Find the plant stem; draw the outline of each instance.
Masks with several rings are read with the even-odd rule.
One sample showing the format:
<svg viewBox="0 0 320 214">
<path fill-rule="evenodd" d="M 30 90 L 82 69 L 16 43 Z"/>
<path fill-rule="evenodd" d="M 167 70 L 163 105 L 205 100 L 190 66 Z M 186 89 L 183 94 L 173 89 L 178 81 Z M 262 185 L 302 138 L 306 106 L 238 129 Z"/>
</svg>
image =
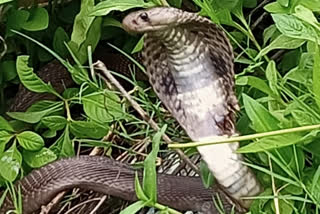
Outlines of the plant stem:
<svg viewBox="0 0 320 214">
<path fill-rule="evenodd" d="M 216 144 L 229 143 L 230 143 L 242 141 L 249 140 L 266 137 L 279 135 L 298 132 L 314 130 L 314 129 L 318 129 L 320 128 L 320 124 L 315 124 L 317 125 L 312 125 L 292 128 L 273 131 L 248 135 L 235 137 L 226 138 L 223 136 L 217 136 L 216 138 L 208 139 L 207 141 L 199 142 L 186 143 L 182 144 L 177 143 L 171 144 L 168 145 L 169 148 L 185 148 Z"/>
</svg>

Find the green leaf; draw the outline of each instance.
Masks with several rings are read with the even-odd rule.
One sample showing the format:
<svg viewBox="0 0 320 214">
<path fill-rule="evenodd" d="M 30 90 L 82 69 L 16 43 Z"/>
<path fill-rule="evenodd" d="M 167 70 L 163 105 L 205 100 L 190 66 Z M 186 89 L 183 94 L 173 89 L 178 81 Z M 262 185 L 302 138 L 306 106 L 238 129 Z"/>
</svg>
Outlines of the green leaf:
<svg viewBox="0 0 320 214">
<path fill-rule="evenodd" d="M 252 153 L 261 152 L 269 150 L 276 149 L 287 146 L 295 144 L 301 142 L 302 138 L 303 137 L 299 134 L 295 133 L 289 133 L 291 134 L 287 134 L 274 136 L 269 137 L 261 138 L 253 143 L 251 143 L 245 146 L 238 149 L 237 152 L 240 153 Z"/>
<path fill-rule="evenodd" d="M 28 67 L 28 64 L 29 56 L 22 55 L 17 57 L 17 69 L 19 77 L 22 83 L 25 87 L 31 91 L 39 93 L 49 92 L 48 93 L 58 94 L 51 85 L 44 82 L 34 73 L 32 68 Z"/>
<path fill-rule="evenodd" d="M 10 182 L 13 182 L 16 178 L 19 172 L 21 166 L 22 160 L 22 158 L 20 152 L 16 149 L 16 145 L 14 143 L 9 149 L 0 155 L 0 175 L 5 179 Z"/>
<path fill-rule="evenodd" d="M 148 198 L 144 192 L 142 187 L 140 183 L 138 174 L 136 171 L 135 178 L 135 191 L 138 199 L 142 200 L 143 201 L 148 201 Z"/>
<path fill-rule="evenodd" d="M 143 186 L 143 189 L 145 193 L 150 200 L 151 203 L 155 203 L 157 200 L 157 182 L 156 161 L 157 155 L 159 151 L 159 147 L 161 140 L 161 138 L 165 131 L 168 125 L 164 125 L 161 129 L 161 130 L 157 132 L 153 138 L 152 143 L 152 151 L 149 153 L 144 162 Z"/>
<path fill-rule="evenodd" d="M 305 43 L 305 40 L 302 38 L 292 38 L 292 37 L 282 34 L 279 36 L 270 43 L 269 45 L 262 49 L 256 57 L 257 60 L 271 51 L 277 49 L 295 49 L 301 46 Z"/>
<path fill-rule="evenodd" d="M 268 65 L 266 69 L 266 77 L 269 83 L 269 86 L 272 91 L 275 95 L 280 96 L 279 93 L 277 85 L 277 73 L 278 73 L 276 68 L 276 64 L 272 59 L 268 64 Z"/>
<path fill-rule="evenodd" d="M 29 17 L 30 13 L 28 11 L 24 10 L 19 10 L 11 9 L 10 13 L 8 13 L 7 21 L 6 26 L 6 34 L 7 36 L 11 36 L 15 34 L 10 30 L 17 30 L 17 31 L 21 30 L 21 29 Z"/>
<path fill-rule="evenodd" d="M 314 28 L 309 24 L 304 22 L 298 18 L 292 15 L 280 14 L 272 14 L 272 17 L 279 31 L 283 34 L 287 36 L 292 38 L 308 40 L 316 42 L 318 36 L 319 36 L 316 32 Z M 320 41 L 317 41 L 319 43 Z"/>
<path fill-rule="evenodd" d="M 239 0 L 226 0 L 222 1 L 216 1 L 217 5 L 222 8 L 227 8 L 225 9 L 231 10 L 236 7 L 239 2 Z"/>
<path fill-rule="evenodd" d="M 134 48 L 131 53 L 132 54 L 136 53 L 142 50 L 144 42 L 144 37 L 142 36 Z"/>
<path fill-rule="evenodd" d="M 203 161 L 201 161 L 200 164 L 200 174 L 202 181 L 203 185 L 208 189 L 208 188 L 212 187 L 212 186 L 214 182 L 214 178 L 211 172 L 208 168 L 207 164 Z"/>
<path fill-rule="evenodd" d="M 74 22 L 73 29 L 70 42 L 68 44 L 72 51 L 72 52 L 76 54 L 76 57 L 82 65 L 86 61 L 88 56 L 87 49 L 88 45 L 92 46 L 93 51 L 94 50 L 100 38 L 101 33 L 101 29 L 102 17 L 96 17 L 89 15 L 90 12 L 93 8 L 94 4 L 94 0 L 82 0 L 81 3 L 81 7 L 80 11 L 77 15 Z"/>
<path fill-rule="evenodd" d="M 313 74 L 313 91 L 315 98 L 315 100 L 318 106 L 319 109 L 320 107 L 320 72 L 320 53 L 319 46 L 315 44 L 316 48 L 314 55 L 314 59 Z"/>
<path fill-rule="evenodd" d="M 54 34 L 53 43 L 53 48 L 56 53 L 63 57 L 67 57 L 68 55 L 68 51 L 65 45 L 65 42 L 69 42 L 70 39 L 68 35 L 63 28 L 59 26 L 56 30 Z"/>
<path fill-rule="evenodd" d="M 273 94 L 272 90 L 269 87 L 264 80 L 261 79 L 257 77 L 253 76 L 239 76 L 241 77 L 237 77 L 236 81 L 236 85 L 238 85 L 243 86 L 248 85 L 257 89 L 263 92 L 268 95 L 272 96 Z"/>
<path fill-rule="evenodd" d="M 118 96 L 114 93 L 110 91 L 109 91 L 104 94 L 93 94 L 86 96 L 85 95 L 82 99 L 84 108 L 86 115 L 95 121 L 99 121 L 102 125 L 103 124 L 121 119 L 124 117 L 124 113 L 121 107 L 120 100 Z"/>
<path fill-rule="evenodd" d="M 3 73 L 3 78 L 4 82 L 13 80 L 17 77 L 17 73 L 15 61 L 11 60 L 7 60 L 9 61 L 3 61 L 0 65 L 0 71 L 4 72 Z"/>
<path fill-rule="evenodd" d="M 0 131 L 0 155 L 4 150 L 6 145 L 11 139 L 14 135 L 10 133 L 9 133 L 6 131 Z"/>
<path fill-rule="evenodd" d="M 31 151 L 23 150 L 23 154 L 24 160 L 27 164 L 33 168 L 39 168 L 57 159 L 57 157 L 55 153 L 49 149 L 47 148 L 42 148 L 41 150 L 33 152 L 34 151 Z"/>
<path fill-rule="evenodd" d="M 23 28 L 24 29 L 28 31 L 36 31 L 43 30 L 47 28 L 49 23 L 49 17 L 48 13 L 46 9 L 41 7 L 37 7 L 30 10 L 30 15 L 27 21 L 24 23 Z"/>
<path fill-rule="evenodd" d="M 156 6 L 156 4 L 149 2 L 147 3 L 142 0 L 119 0 L 115 1 L 111 0 L 106 0 L 97 4 L 92 10 L 90 15 L 93 16 L 104 16 L 108 14 L 112 11 L 123 11 L 138 7 L 145 8 Z"/>
<path fill-rule="evenodd" d="M 243 7 L 248 8 L 255 8 L 257 5 L 257 0 L 243 0 Z"/>
<path fill-rule="evenodd" d="M 0 5 L 3 4 L 13 1 L 14 0 L 0 0 Z"/>
<path fill-rule="evenodd" d="M 304 1 L 299 1 L 299 5 L 300 4 L 308 8 L 313 11 L 319 11 L 320 9 L 320 0 L 302 0 Z"/>
<path fill-rule="evenodd" d="M 95 139 L 99 139 L 106 135 L 108 132 L 108 127 L 104 125 L 101 125 L 92 121 L 72 121 L 70 125 L 70 132 L 78 138 L 85 138 L 87 137 Z"/>
<path fill-rule="evenodd" d="M 145 207 L 146 202 L 142 201 L 137 201 L 130 205 L 120 212 L 120 214 L 134 214 L 138 212 L 138 211 L 144 207 Z"/>
<path fill-rule="evenodd" d="M 242 93 L 245 110 L 252 123 L 252 128 L 257 132 L 262 132 L 278 130 L 279 126 L 278 127 L 279 122 L 267 109 L 255 100 L 245 94 L 243 94 Z"/>
<path fill-rule="evenodd" d="M 5 119 L 1 116 L 0 117 L 0 130 L 4 130 L 8 131 L 13 132 L 14 130 L 7 120 Z"/>
<path fill-rule="evenodd" d="M 288 7 L 289 5 L 289 0 L 277 0 L 277 1 L 280 5 L 284 7 Z"/>
<path fill-rule="evenodd" d="M 49 114 L 63 110 L 63 102 L 42 101 L 41 101 L 32 105 L 27 111 L 28 112 L 7 112 L 7 115 L 15 119 L 29 123 L 36 123 L 40 121 L 43 117 Z"/>
<path fill-rule="evenodd" d="M 319 26 L 319 24 L 316 17 L 314 15 L 312 11 L 305 7 L 301 5 L 299 5 L 295 7 L 295 13 L 293 15 L 306 22 L 310 24 L 316 28 L 320 29 Z"/>
<path fill-rule="evenodd" d="M 74 156 L 74 150 L 72 142 L 70 138 L 69 131 L 69 126 L 67 125 L 63 133 L 56 141 L 51 147 L 50 145 L 50 150 L 54 152 L 58 157 L 59 158 L 63 157 L 67 157 Z"/>
<path fill-rule="evenodd" d="M 59 131 L 57 130 L 62 130 L 66 125 L 67 123 L 67 119 L 61 116 L 49 116 L 42 118 L 41 121 L 45 126 L 52 130 Z"/>
<path fill-rule="evenodd" d="M 172 6 L 177 8 L 181 8 L 182 2 L 182 0 L 168 0 L 168 3 Z"/>
<path fill-rule="evenodd" d="M 280 14 L 285 13 L 285 14 L 290 13 L 290 9 L 289 7 L 285 7 L 281 6 L 278 2 L 272 2 L 263 7 L 267 12 L 272 13 Z"/>
<path fill-rule="evenodd" d="M 31 151 L 36 151 L 42 149 L 44 145 L 44 141 L 41 136 L 34 132 L 30 131 L 25 131 L 21 133 L 20 133 L 16 136 L 19 143 L 24 149 Z"/>
</svg>

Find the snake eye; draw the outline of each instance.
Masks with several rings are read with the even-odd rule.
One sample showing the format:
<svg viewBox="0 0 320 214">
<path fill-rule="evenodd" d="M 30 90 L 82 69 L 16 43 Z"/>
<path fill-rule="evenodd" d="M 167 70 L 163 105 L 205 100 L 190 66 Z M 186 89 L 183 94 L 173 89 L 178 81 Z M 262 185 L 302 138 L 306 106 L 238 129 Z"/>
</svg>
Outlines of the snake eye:
<svg viewBox="0 0 320 214">
<path fill-rule="evenodd" d="M 145 12 L 144 12 L 140 14 L 140 18 L 144 21 L 148 21 L 149 19 L 148 14 Z"/>
</svg>

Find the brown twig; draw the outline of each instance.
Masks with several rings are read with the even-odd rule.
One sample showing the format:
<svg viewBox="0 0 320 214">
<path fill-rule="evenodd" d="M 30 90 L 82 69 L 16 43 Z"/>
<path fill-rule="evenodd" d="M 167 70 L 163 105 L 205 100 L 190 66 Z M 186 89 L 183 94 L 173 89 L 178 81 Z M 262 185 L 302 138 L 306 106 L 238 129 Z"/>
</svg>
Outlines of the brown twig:
<svg viewBox="0 0 320 214">
<path fill-rule="evenodd" d="M 104 63 L 100 61 L 97 61 L 94 65 L 95 69 L 99 70 L 101 71 L 103 75 L 100 75 L 103 80 L 107 82 L 110 81 L 120 92 L 129 102 L 134 109 L 139 113 L 143 120 L 147 122 L 153 129 L 157 131 L 160 130 L 160 129 L 156 122 L 149 117 L 149 116 L 140 106 L 127 92 L 118 81 L 117 81 L 106 67 Z M 197 166 L 193 164 L 193 162 L 184 154 L 182 150 L 178 149 L 175 151 L 178 153 L 182 160 L 186 162 L 192 169 L 198 173 L 199 171 Z M 164 141 L 168 144 L 172 143 L 171 139 L 165 134 L 162 137 Z"/>
</svg>

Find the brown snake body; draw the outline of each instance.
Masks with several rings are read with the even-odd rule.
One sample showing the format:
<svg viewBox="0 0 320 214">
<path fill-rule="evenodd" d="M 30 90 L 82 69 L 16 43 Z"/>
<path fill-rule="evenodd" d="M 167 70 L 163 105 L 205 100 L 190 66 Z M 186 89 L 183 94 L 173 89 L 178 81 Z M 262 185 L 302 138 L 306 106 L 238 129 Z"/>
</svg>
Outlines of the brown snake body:
<svg viewBox="0 0 320 214">
<path fill-rule="evenodd" d="M 186 12 L 172 8 L 155 8 L 147 10 L 131 13 L 123 21 L 124 28 L 131 32 L 145 33 L 144 62 L 149 76 L 150 82 L 160 99 L 185 130 L 192 140 L 201 141 L 216 137 L 230 136 L 236 133 L 234 125 L 234 114 L 238 107 L 237 100 L 234 94 L 233 53 L 228 40 L 223 32 L 209 20 L 196 14 Z M 133 171 L 126 165 L 117 163 L 106 158 L 88 157 L 82 157 L 73 159 L 61 160 L 33 172 L 17 184 L 22 185 L 24 204 L 24 213 L 29 213 L 40 208 L 41 205 L 48 203 L 53 196 L 60 191 L 77 186 L 86 188 L 120 197 L 127 200 L 136 200 L 133 185 Z M 235 143 L 199 147 L 198 150 L 218 181 L 230 195 L 244 207 L 249 207 L 250 201 L 241 200 L 242 196 L 254 196 L 261 192 L 262 188 L 249 168 L 242 164 L 243 157 L 235 152 L 239 145 Z M 181 210 L 194 210 L 217 214 L 218 212 L 213 206 L 210 192 L 203 188 L 198 178 L 181 177 L 158 175 L 159 202 Z M 12 207 L 8 198 L 1 210 L 5 210 Z M 226 199 L 222 199 L 227 209 L 231 209 Z M 35 197 L 30 204 L 29 197 Z M 220 192 L 215 187 L 214 192 Z"/>
<path fill-rule="evenodd" d="M 37 211 L 43 205 L 49 203 L 52 198 L 61 191 L 75 187 L 79 187 L 84 189 L 88 189 L 118 197 L 126 200 L 133 201 L 137 200 L 134 185 L 135 172 L 130 166 L 110 159 L 106 157 L 92 156 L 79 156 L 81 157 L 60 160 L 34 171 L 15 184 L 21 187 L 23 198 L 23 213 L 28 214 Z M 219 193 L 220 191 L 216 188 L 212 191 L 205 189 L 199 177 L 188 177 L 164 175 L 160 174 L 157 176 L 158 182 L 158 202 L 180 210 L 188 210 L 201 211 L 207 214 L 219 214 L 213 205 L 212 192 Z M 0 210 L 1 214 L 8 210 L 13 208 L 12 203 L 7 196 L 7 200 L 4 205 Z M 226 200 L 222 198 L 225 210 L 231 211 L 232 207 Z"/>
</svg>

